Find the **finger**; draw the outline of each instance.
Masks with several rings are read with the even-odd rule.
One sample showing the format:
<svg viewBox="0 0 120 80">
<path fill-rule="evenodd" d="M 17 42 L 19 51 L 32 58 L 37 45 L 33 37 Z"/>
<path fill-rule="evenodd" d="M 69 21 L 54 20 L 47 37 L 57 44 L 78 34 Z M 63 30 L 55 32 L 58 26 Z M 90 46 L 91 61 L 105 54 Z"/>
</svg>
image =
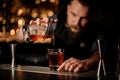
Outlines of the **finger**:
<svg viewBox="0 0 120 80">
<path fill-rule="evenodd" d="M 44 23 L 48 23 L 49 21 L 49 20 L 47 17 L 42 20 L 46 22 Z"/>
<path fill-rule="evenodd" d="M 81 67 L 82 69 L 82 64 L 79 64 L 74 70 L 74 72 L 76 72 L 80 71 Z"/>
<path fill-rule="evenodd" d="M 61 64 L 57 70 L 57 71 L 61 72 L 59 71 L 63 71 L 66 63 L 64 62 L 65 63 Z"/>
<path fill-rule="evenodd" d="M 54 19 L 54 22 L 58 22 L 58 19 Z"/>
<path fill-rule="evenodd" d="M 30 24 L 34 24 L 36 23 L 32 20 L 28 23 Z"/>
<path fill-rule="evenodd" d="M 60 71 L 65 70 L 65 66 L 69 61 L 71 59 L 66 60 L 66 61 L 61 64 L 63 65 L 60 65 L 57 71 Z"/>
<path fill-rule="evenodd" d="M 69 70 L 71 63 L 69 62 L 68 61 L 65 65 L 65 70 L 68 71 L 69 71 Z"/>
<path fill-rule="evenodd" d="M 40 25 L 40 18 L 37 18 L 35 21 L 37 25 Z"/>
<path fill-rule="evenodd" d="M 75 63 L 74 63 L 70 65 L 69 70 L 70 72 L 74 70 L 76 68 L 77 64 Z"/>
</svg>

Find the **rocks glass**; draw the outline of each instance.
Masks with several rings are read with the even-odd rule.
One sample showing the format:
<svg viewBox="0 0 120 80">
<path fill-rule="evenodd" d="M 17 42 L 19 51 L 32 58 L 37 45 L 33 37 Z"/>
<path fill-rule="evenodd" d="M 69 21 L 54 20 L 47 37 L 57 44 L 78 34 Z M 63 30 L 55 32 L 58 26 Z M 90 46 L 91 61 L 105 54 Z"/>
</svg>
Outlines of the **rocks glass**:
<svg viewBox="0 0 120 80">
<path fill-rule="evenodd" d="M 64 59 L 64 49 L 48 49 L 48 54 L 49 66 L 50 70 L 56 71 L 57 68 L 63 63 Z"/>
</svg>

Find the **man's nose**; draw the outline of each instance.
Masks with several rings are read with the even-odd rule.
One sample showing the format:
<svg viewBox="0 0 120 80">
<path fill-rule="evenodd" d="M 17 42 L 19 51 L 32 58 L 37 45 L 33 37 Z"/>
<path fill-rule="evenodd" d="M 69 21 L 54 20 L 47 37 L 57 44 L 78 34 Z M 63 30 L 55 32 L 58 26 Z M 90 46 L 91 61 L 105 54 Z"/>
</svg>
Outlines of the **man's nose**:
<svg viewBox="0 0 120 80">
<path fill-rule="evenodd" d="M 79 19 L 77 20 L 75 20 L 74 25 L 79 25 Z"/>
</svg>

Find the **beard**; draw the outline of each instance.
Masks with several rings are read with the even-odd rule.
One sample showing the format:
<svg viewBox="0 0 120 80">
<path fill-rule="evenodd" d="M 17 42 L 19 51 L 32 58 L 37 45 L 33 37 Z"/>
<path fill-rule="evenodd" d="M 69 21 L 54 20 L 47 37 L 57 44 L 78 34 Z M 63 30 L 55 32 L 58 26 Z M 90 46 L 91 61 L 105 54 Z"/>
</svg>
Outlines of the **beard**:
<svg viewBox="0 0 120 80">
<path fill-rule="evenodd" d="M 71 32 L 75 33 L 79 33 L 81 30 L 81 28 L 77 25 L 67 25 L 67 26 L 71 31 Z"/>
<path fill-rule="evenodd" d="M 65 25 L 68 29 L 69 30 L 69 34 L 71 34 L 71 39 L 74 40 L 78 35 L 79 37 L 81 30 L 82 32 L 82 28 L 80 26 L 76 25 L 69 25 L 65 24 Z"/>
</svg>

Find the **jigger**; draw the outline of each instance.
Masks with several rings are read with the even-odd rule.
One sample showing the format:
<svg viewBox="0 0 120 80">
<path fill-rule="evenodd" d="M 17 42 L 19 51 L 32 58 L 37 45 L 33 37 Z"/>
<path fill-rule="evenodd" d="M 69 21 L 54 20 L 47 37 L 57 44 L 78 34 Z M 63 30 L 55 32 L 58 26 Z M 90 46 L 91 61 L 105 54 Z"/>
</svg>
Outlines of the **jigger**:
<svg viewBox="0 0 120 80">
<path fill-rule="evenodd" d="M 10 44 L 11 52 L 12 57 L 11 64 L 11 68 L 14 68 L 15 66 L 15 48 L 16 44 Z"/>
<path fill-rule="evenodd" d="M 105 77 L 106 75 L 106 73 L 104 61 L 102 57 L 101 48 L 100 44 L 100 40 L 97 40 L 98 47 L 98 51 L 100 58 L 98 66 L 97 75 L 99 77 L 100 77 L 100 73 L 101 67 L 102 66 L 104 74 Z"/>
</svg>

